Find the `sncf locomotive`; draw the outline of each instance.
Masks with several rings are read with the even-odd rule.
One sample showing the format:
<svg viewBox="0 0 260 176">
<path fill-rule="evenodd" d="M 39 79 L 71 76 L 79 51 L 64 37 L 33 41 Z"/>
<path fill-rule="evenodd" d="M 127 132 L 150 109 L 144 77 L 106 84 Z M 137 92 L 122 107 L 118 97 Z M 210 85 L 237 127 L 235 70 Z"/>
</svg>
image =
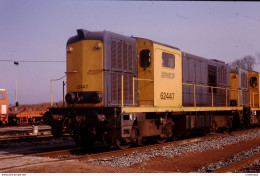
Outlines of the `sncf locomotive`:
<svg viewBox="0 0 260 176">
<path fill-rule="evenodd" d="M 70 132 L 76 143 L 83 147 L 90 147 L 97 141 L 103 141 L 106 145 L 117 146 L 122 149 L 127 148 L 132 144 L 139 144 L 148 139 L 153 139 L 161 143 L 171 138 L 195 134 L 202 134 L 212 131 L 237 129 L 259 125 L 260 108 L 259 83 L 259 72 L 237 68 L 232 68 L 222 61 L 204 58 L 184 52 L 175 47 L 144 38 L 130 37 L 106 31 L 98 32 L 91 32 L 83 29 L 79 29 L 76 36 L 71 37 L 67 42 L 66 50 L 67 54 L 67 93 L 65 97 L 67 106 L 58 108 L 50 108 L 44 115 L 45 123 L 52 126 L 52 133 L 57 136 L 65 132 Z"/>
</svg>

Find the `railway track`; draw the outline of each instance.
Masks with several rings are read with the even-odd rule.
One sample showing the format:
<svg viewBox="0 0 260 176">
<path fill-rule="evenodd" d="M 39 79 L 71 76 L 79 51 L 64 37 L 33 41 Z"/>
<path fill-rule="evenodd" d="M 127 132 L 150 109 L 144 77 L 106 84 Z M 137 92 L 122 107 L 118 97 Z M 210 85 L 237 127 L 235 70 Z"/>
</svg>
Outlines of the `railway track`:
<svg viewBox="0 0 260 176">
<path fill-rule="evenodd" d="M 220 134 L 216 134 L 218 135 L 206 136 L 193 139 L 189 139 L 177 141 L 170 142 L 162 144 L 158 144 L 145 146 L 132 148 L 124 150 L 104 151 L 105 150 L 109 150 L 99 146 L 100 147 L 95 147 L 95 150 L 90 154 L 85 151 L 78 148 L 74 149 L 62 150 L 57 151 L 45 152 L 30 154 L 23 155 L 9 156 L 0 158 L 0 162 L 4 162 L 10 160 L 28 160 L 28 158 L 34 158 L 35 161 L 37 157 L 38 158 L 48 158 L 48 160 L 42 160 L 44 161 L 38 160 L 40 161 L 36 163 L 34 162 L 30 163 L 26 162 L 25 164 L 21 164 L 12 166 L 9 165 L 5 167 L 0 167 L 0 171 L 3 172 L 7 172 L 12 169 L 22 168 L 28 166 L 32 166 L 40 164 L 45 164 L 55 162 L 60 162 L 68 160 L 75 160 L 75 159 L 79 161 L 90 162 L 99 159 L 103 159 L 111 157 L 116 157 L 124 155 L 128 155 L 139 152 L 156 149 L 165 147 L 170 146 L 184 145 L 185 144 L 197 142 L 205 140 L 211 138 L 216 138 L 220 136 Z M 229 135 L 227 134 L 221 134 L 224 135 Z"/>
<path fill-rule="evenodd" d="M 227 166 L 223 168 L 219 169 L 213 172 L 215 173 L 219 173 L 236 172 L 240 172 L 255 173 L 259 173 L 260 171 L 260 163 L 259 165 L 260 157 L 260 153 L 256 155 L 255 155 L 243 160 Z M 256 163 L 257 162 L 259 163 Z M 257 164 L 254 164 L 255 163 Z"/>
<path fill-rule="evenodd" d="M 0 145 L 3 144 L 5 144 L 17 142 L 28 142 L 40 140 L 44 140 L 51 139 L 52 137 L 50 129 L 50 127 L 45 125 L 34 126 L 30 125 L 25 125 L 27 126 L 16 126 L 6 127 L 0 128 Z"/>
<path fill-rule="evenodd" d="M 163 149 L 161 148 L 171 147 L 190 144 L 204 141 L 218 138 L 222 138 L 227 136 L 241 133 L 241 131 L 236 132 L 212 135 L 189 139 L 182 140 L 170 142 L 162 144 L 149 145 L 127 149 L 128 150 L 109 150 L 101 145 L 95 148 L 92 153 L 88 153 L 85 151 L 78 148 L 62 150 L 49 152 L 44 152 L 25 155 L 11 156 L 0 158 L 0 162 L 5 162 L 9 160 L 30 160 L 31 157 L 34 162 L 27 162 L 24 164 L 22 164 L 3 166 L 0 169 L 1 172 L 7 172 L 10 170 L 20 168 L 37 165 L 41 164 L 45 164 L 55 162 L 62 162 L 68 160 L 76 160 L 85 162 L 104 161 L 111 159 L 109 158 L 114 158 L 122 156 L 125 156 L 141 152 L 146 152 L 152 150 Z M 245 130 L 249 132 L 254 130 Z"/>
<path fill-rule="evenodd" d="M 23 136 L 19 136 L 15 137 L 17 136 L 2 138 L 0 138 L 0 148 L 1 146 L 1 145 L 6 144 L 22 142 L 37 142 L 47 140 L 49 140 L 58 139 L 52 136 L 54 135 L 48 134 L 46 135 L 35 135 L 29 136 L 27 135 Z M 70 137 L 70 135 L 64 135 L 60 138 L 65 138 Z"/>
<path fill-rule="evenodd" d="M 47 139 L 51 139 L 54 137 L 51 135 L 41 135 L 37 136 L 39 135 L 31 136 L 26 135 L 22 136 L 15 136 L 3 138 L 0 138 L 0 144 L 8 143 L 13 142 L 26 142 L 34 140 L 38 140 L 36 139 L 40 140 Z"/>
<path fill-rule="evenodd" d="M 259 173 L 260 171 L 260 160 L 256 161 L 258 162 L 249 165 L 239 171 L 239 172 L 246 173 Z"/>
</svg>

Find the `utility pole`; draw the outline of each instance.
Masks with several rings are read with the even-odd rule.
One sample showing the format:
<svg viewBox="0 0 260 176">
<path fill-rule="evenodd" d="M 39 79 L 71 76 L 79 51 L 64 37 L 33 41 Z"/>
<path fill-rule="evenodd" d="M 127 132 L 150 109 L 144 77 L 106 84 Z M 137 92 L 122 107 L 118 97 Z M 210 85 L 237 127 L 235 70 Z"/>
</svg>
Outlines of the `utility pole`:
<svg viewBox="0 0 260 176">
<path fill-rule="evenodd" d="M 15 111 L 17 111 L 17 108 L 19 105 L 17 98 L 17 94 L 18 90 L 17 92 L 18 86 L 17 87 L 18 82 L 17 84 L 18 80 L 17 82 L 18 68 L 17 67 L 18 67 L 19 63 L 20 62 L 14 62 L 14 66 L 15 64 L 17 66 L 16 68 L 16 82 L 15 95 Z"/>
</svg>

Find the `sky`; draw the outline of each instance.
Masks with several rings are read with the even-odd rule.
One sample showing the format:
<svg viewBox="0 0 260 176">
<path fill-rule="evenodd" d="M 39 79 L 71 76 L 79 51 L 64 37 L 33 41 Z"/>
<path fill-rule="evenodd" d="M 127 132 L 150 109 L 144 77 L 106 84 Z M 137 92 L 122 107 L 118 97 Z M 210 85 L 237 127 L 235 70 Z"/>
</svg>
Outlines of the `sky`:
<svg viewBox="0 0 260 176">
<path fill-rule="evenodd" d="M 228 63 L 248 55 L 257 56 L 260 52 L 260 2 L 212 2 L 208 1 L 204 2 L 180 1 L 98 1 L 76 0 L 0 0 L 0 89 L 6 89 L 10 104 L 15 104 L 15 90 L 17 79 L 17 98 L 20 104 L 35 104 L 45 102 L 50 102 L 50 80 L 60 78 L 64 76 L 66 71 L 66 41 L 72 36 L 76 35 L 76 29 L 84 29 L 92 31 L 101 31 L 105 30 L 125 35 L 146 38 L 177 47 L 183 51 L 207 58 L 221 60 Z M 60 80 L 53 82 L 53 96 L 55 102 L 62 100 L 62 81 L 66 81 L 66 77 Z M 260 72 L 260 65 L 256 65 L 255 70 Z M 19 66 L 14 65 L 14 61 L 19 61 Z"/>
</svg>

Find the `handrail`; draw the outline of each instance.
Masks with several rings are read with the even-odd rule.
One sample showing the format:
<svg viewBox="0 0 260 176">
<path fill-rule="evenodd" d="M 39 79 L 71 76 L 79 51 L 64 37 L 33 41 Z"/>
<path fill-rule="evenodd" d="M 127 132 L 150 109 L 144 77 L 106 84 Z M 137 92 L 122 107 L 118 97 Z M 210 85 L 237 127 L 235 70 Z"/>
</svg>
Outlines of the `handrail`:
<svg viewBox="0 0 260 176">
<path fill-rule="evenodd" d="M 121 80 L 121 107 L 125 106 L 124 105 L 124 101 L 123 103 L 124 99 L 123 94 L 124 96 L 123 91 L 123 79 L 124 77 L 122 73 Z"/>
<path fill-rule="evenodd" d="M 154 80 L 150 79 L 145 79 L 132 77 L 136 80 L 145 81 L 149 81 L 154 82 Z"/>
<path fill-rule="evenodd" d="M 253 96 L 252 101 L 253 101 L 252 106 L 253 108 L 255 104 L 253 103 L 255 103 L 254 100 L 255 95 L 258 95 L 258 107 L 260 107 L 260 98 L 259 93 L 256 93 L 252 92 Z M 250 106 L 251 104 L 251 98 L 250 99 Z M 251 96 L 251 94 L 249 95 Z"/>
<path fill-rule="evenodd" d="M 154 82 L 154 80 L 149 79 L 137 78 L 133 77 L 132 80 L 133 87 L 132 91 L 133 97 L 133 105 L 131 106 L 135 106 L 135 82 L 136 80 L 143 81 L 147 81 Z M 124 86 L 123 88 L 124 80 L 123 81 L 124 77 L 122 74 L 121 79 L 121 107 L 124 107 L 124 89 L 123 91 Z"/>
<path fill-rule="evenodd" d="M 227 107 L 228 105 L 228 89 L 230 93 L 232 91 L 237 91 L 238 104 L 237 106 L 243 106 L 244 105 L 243 98 L 243 90 L 236 89 L 232 89 L 227 87 L 226 88 L 222 87 L 210 86 L 206 85 L 202 85 L 186 83 L 182 83 L 182 85 L 194 86 L 193 87 L 194 93 L 194 107 L 198 106 L 197 105 L 196 102 L 196 87 L 210 88 L 211 90 L 211 106 L 214 107 L 214 91 L 212 90 L 216 89 L 225 90 L 226 99 L 225 103 Z M 132 79 L 133 87 L 132 91 L 133 97 L 133 105 L 131 106 L 135 106 L 135 80 L 146 81 L 154 82 L 154 80 L 149 79 L 137 78 L 133 77 Z M 121 107 L 124 107 L 124 89 L 123 91 L 124 85 L 123 87 L 124 81 L 124 77 L 122 74 L 121 79 Z M 240 102 L 239 93 L 241 90 L 241 105 L 240 104 Z M 257 93 L 253 93 L 253 97 L 255 94 L 259 94 Z M 260 95 L 259 97 L 259 102 L 260 102 Z M 254 104 L 254 98 L 253 100 L 253 106 Z M 259 103 L 259 107 L 260 107 L 260 103 Z M 250 95 L 251 97 L 251 94 Z"/>
<path fill-rule="evenodd" d="M 209 88 L 211 89 L 211 105 L 213 108 L 214 104 L 214 98 L 213 89 L 218 89 L 225 90 L 226 100 L 226 106 L 228 106 L 228 89 L 231 93 L 231 91 L 237 91 L 238 105 L 238 107 L 240 103 L 239 92 L 240 90 L 241 92 L 241 106 L 243 106 L 243 102 L 244 104 L 242 97 L 243 99 L 242 91 L 243 93 L 243 90 L 235 89 L 228 88 L 226 87 L 227 88 L 213 86 L 203 85 L 194 84 L 186 83 L 182 83 L 182 85 L 184 85 L 193 86 L 194 92 L 193 90 L 194 98 L 194 107 L 196 107 L 196 87 Z"/>
<path fill-rule="evenodd" d="M 150 79 L 137 78 L 133 77 L 133 106 L 135 106 L 135 83 L 134 82 L 135 80 L 140 81 L 147 81 L 154 82 L 154 80 Z"/>
</svg>

